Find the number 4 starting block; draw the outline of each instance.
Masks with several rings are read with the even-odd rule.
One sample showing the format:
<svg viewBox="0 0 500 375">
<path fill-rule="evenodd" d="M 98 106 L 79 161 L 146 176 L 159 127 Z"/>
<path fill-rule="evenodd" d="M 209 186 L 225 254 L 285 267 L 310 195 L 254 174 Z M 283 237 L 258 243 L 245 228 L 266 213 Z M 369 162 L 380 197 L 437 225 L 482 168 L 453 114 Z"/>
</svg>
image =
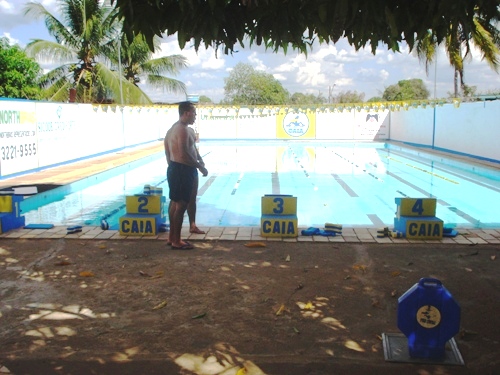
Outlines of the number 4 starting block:
<svg viewBox="0 0 500 375">
<path fill-rule="evenodd" d="M 407 239 L 442 239 L 443 235 L 443 221 L 435 217 L 436 209 L 436 198 L 394 198 L 397 205 L 396 217 L 394 219 L 394 231 L 402 233 Z"/>
<path fill-rule="evenodd" d="M 262 214 L 261 219 L 261 237 L 298 237 L 297 204 L 297 198 L 290 195 L 266 195 L 261 198 L 261 210 Z"/>
</svg>

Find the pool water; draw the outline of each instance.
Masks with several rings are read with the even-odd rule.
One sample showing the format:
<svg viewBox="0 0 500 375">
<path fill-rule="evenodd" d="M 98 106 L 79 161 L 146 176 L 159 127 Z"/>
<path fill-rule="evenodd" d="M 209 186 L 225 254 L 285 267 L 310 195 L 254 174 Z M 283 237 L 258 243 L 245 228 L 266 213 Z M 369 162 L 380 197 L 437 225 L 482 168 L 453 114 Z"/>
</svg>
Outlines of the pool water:
<svg viewBox="0 0 500 375">
<path fill-rule="evenodd" d="M 207 177 L 201 176 L 197 201 L 197 222 L 199 226 L 213 227 L 218 226 L 227 227 L 260 226 L 261 210 L 261 197 L 267 194 L 286 194 L 297 197 L 297 214 L 299 227 L 322 226 L 327 222 L 339 223 L 347 227 L 371 227 L 392 226 L 396 209 L 395 198 L 404 197 L 420 198 L 432 197 L 437 199 L 437 215 L 448 227 L 500 228 L 500 169 L 490 168 L 439 155 L 384 143 L 350 143 L 307 141 L 201 141 L 198 150 L 203 157 L 209 172 Z M 26 199 L 21 205 L 27 223 L 51 223 L 57 225 L 99 225 L 104 217 L 113 229 L 118 229 L 118 218 L 125 214 L 125 196 L 142 193 L 145 184 L 161 187 L 168 198 L 168 185 L 166 181 L 166 163 L 163 152 L 147 158 Z"/>
</svg>

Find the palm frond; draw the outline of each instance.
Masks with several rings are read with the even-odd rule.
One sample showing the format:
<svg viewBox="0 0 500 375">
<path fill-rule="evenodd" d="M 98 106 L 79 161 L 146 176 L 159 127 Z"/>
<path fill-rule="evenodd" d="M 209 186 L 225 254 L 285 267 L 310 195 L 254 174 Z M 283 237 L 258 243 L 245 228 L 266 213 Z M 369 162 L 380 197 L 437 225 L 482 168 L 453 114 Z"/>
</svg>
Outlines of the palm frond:
<svg viewBox="0 0 500 375">
<path fill-rule="evenodd" d="M 41 61 L 48 62 L 64 62 L 76 59 L 76 56 L 74 50 L 64 45 L 54 42 L 36 39 L 26 45 L 25 52 L 28 56 L 33 57 Z"/>
<path fill-rule="evenodd" d="M 428 32 L 427 35 L 420 40 L 416 42 L 414 49 L 415 52 L 420 61 L 425 63 L 425 67 L 427 75 L 429 72 L 429 67 L 432 63 L 436 54 L 437 47 L 438 45 L 435 36 L 430 32 Z"/>
<path fill-rule="evenodd" d="M 168 74 L 173 75 L 177 75 L 182 68 L 186 68 L 188 65 L 187 59 L 181 55 L 172 55 L 150 60 L 141 65 L 143 72 L 148 73 L 155 75 Z"/>
<path fill-rule="evenodd" d="M 498 40 L 500 32 L 494 27 L 489 24 L 485 26 L 479 18 L 475 18 L 474 23 L 476 28 L 472 35 L 473 40 L 475 45 L 480 47 L 483 61 L 484 59 L 489 64 L 491 68 L 497 72 L 499 67 L 500 61 L 500 52 L 499 47 L 495 41 L 495 36 Z"/>
<path fill-rule="evenodd" d="M 53 82 L 51 86 L 44 90 L 43 91 L 43 97 L 51 101 L 65 102 L 68 101 L 69 95 L 69 90 L 71 86 L 71 82 L 65 77 L 60 77 L 57 81 Z"/>
<path fill-rule="evenodd" d="M 36 19 L 43 17 L 48 31 L 50 35 L 54 37 L 58 43 L 64 43 L 71 46 L 75 46 L 75 37 L 68 29 L 68 28 L 55 17 L 41 4 L 37 2 L 28 2 L 24 9 L 24 15 L 32 14 Z"/>
<path fill-rule="evenodd" d="M 70 65 L 62 65 L 52 70 L 45 74 L 41 77 L 40 82 L 41 87 L 47 90 L 58 81 L 64 77 L 69 80 L 69 71 Z"/>
<path fill-rule="evenodd" d="M 146 83 L 150 85 L 154 88 L 159 88 L 166 92 L 176 93 L 181 94 L 187 94 L 187 89 L 184 83 L 180 81 L 170 78 L 158 75 L 148 75 L 147 78 Z"/>
<path fill-rule="evenodd" d="M 151 99 L 139 88 L 130 82 L 121 77 L 118 76 L 117 72 L 111 70 L 103 64 L 98 63 L 95 67 L 99 78 L 112 94 L 115 102 L 120 103 L 122 94 L 124 97 L 124 104 L 152 104 Z M 121 89 L 120 86 L 120 80 L 121 82 Z"/>
</svg>

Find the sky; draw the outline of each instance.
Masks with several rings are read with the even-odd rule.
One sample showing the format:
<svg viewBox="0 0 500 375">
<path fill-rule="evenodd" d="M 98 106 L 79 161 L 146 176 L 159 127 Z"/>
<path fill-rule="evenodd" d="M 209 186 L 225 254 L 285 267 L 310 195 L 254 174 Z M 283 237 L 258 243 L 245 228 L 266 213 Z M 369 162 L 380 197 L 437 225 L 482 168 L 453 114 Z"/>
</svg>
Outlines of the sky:
<svg viewBox="0 0 500 375">
<path fill-rule="evenodd" d="M 197 53 L 189 43 L 184 49 L 180 49 L 175 35 L 162 38 L 161 52 L 156 53 L 154 57 L 182 54 L 187 58 L 189 66 L 181 71 L 179 75 L 172 77 L 186 83 L 189 95 L 205 95 L 218 104 L 224 97 L 224 79 L 228 77 L 234 66 L 240 62 L 250 64 L 257 70 L 273 75 L 290 93 L 321 94 L 328 99 L 330 89 L 333 96 L 349 91 L 365 94 L 364 101 L 376 96 L 381 97 L 385 89 L 401 80 L 418 78 L 423 80 L 430 93 L 430 98 L 446 98 L 454 89 L 453 77 L 454 72 L 450 65 L 444 49 L 440 48 L 437 57 L 437 64 L 430 65 L 428 75 L 425 70 L 425 64 L 409 51 L 408 46 L 402 44 L 399 52 L 388 51 L 387 46 L 380 44 L 374 56 L 370 47 L 356 51 L 343 38 L 335 44 L 314 44 L 307 56 L 289 49 L 286 55 L 282 52 L 275 53 L 260 46 L 236 46 L 235 51 L 232 55 L 225 55 L 220 51 L 216 54 L 216 50 L 200 48 Z M 6 37 L 13 43 L 23 47 L 33 39 L 56 40 L 49 35 L 43 20 L 24 15 L 23 9 L 28 0 L 0 0 L 0 37 Z M 471 58 L 464 65 L 465 84 L 477 87 L 477 95 L 500 91 L 500 74 L 495 72 L 481 57 L 479 51 L 473 50 Z M 185 96 L 152 89 L 144 85 L 140 86 L 154 102 L 173 102 L 184 100 Z M 59 18 L 57 0 L 39 0 L 52 14 Z M 55 66 L 45 62 L 40 64 L 46 71 Z"/>
</svg>

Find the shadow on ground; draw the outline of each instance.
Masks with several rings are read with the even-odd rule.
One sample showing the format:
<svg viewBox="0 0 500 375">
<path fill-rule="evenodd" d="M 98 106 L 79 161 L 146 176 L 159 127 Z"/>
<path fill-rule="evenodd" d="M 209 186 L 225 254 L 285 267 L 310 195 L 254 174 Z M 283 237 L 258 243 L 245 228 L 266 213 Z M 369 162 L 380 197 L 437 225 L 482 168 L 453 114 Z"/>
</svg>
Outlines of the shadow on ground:
<svg viewBox="0 0 500 375">
<path fill-rule="evenodd" d="M 160 241 L 142 240 L 108 241 L 63 240 L 20 240 L 2 239 L 0 243 L 0 373 L 23 374 L 254 374 L 419 374 L 500 374 L 500 328 L 500 282 L 498 276 L 498 245 L 471 246 L 434 244 L 354 244 L 266 242 L 264 248 L 257 243 L 211 241 L 195 242 L 196 250 L 175 252 Z M 455 339 L 466 365 L 420 364 L 394 363 L 385 361 L 382 340 L 382 333 L 398 332 L 396 318 L 399 297 L 423 277 L 439 278 L 461 307 L 461 328 Z"/>
</svg>

